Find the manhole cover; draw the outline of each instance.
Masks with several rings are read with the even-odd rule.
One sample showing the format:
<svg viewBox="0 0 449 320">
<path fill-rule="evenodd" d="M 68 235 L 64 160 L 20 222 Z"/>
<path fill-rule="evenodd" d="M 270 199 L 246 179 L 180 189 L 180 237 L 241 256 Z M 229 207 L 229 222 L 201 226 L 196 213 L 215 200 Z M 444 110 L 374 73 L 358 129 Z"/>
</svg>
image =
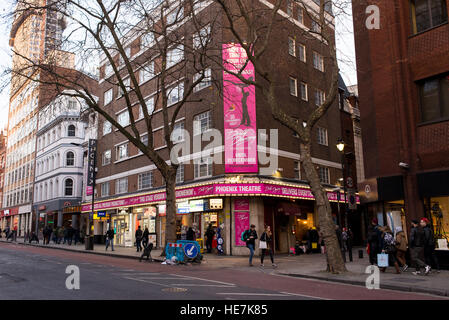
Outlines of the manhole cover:
<svg viewBox="0 0 449 320">
<path fill-rule="evenodd" d="M 189 289 L 183 288 L 179 288 L 173 287 L 175 288 L 166 288 L 162 289 L 163 292 L 178 293 L 185 292 Z"/>
</svg>

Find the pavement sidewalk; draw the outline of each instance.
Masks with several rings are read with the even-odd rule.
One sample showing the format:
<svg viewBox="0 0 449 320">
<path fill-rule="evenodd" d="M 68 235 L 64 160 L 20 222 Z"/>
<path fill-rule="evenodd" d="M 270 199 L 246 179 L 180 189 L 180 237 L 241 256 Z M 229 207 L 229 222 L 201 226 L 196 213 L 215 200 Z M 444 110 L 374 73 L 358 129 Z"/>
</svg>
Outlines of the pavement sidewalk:
<svg viewBox="0 0 449 320">
<path fill-rule="evenodd" d="M 369 260 L 365 251 L 363 259 L 359 259 L 358 252 L 359 248 L 353 248 L 353 262 L 346 262 L 348 272 L 338 275 L 330 274 L 325 271 L 326 265 L 326 256 L 321 254 L 305 254 L 297 256 L 287 255 L 278 255 L 274 257 L 277 268 L 272 267 L 269 256 L 265 258 L 265 267 L 259 266 L 260 257 L 256 256 L 252 259 L 255 267 L 248 267 L 248 256 L 219 256 L 215 254 L 205 254 L 201 266 L 203 268 L 230 268 L 285 276 L 305 278 L 362 286 L 366 287 L 366 281 L 369 275 L 365 273 Z M 429 275 L 422 275 L 416 276 L 411 273 L 415 269 L 411 268 L 401 274 L 396 274 L 394 268 L 390 266 L 385 273 L 380 272 L 380 288 L 410 292 L 425 293 L 443 296 L 449 296 L 449 271 L 445 270 L 438 273 L 432 271 Z M 115 247 L 115 251 L 105 251 L 105 245 L 94 245 L 94 251 L 85 250 L 84 245 L 67 245 L 60 244 L 38 245 L 34 243 L 33 246 L 80 252 L 81 253 L 104 255 L 123 258 L 137 259 L 142 255 L 135 248 Z M 161 250 L 153 250 L 151 254 L 153 259 L 158 262 L 162 262 Z M 30 245 L 23 242 L 23 238 L 17 238 L 16 244 Z M 0 242 L 6 242 L 3 237 Z"/>
</svg>

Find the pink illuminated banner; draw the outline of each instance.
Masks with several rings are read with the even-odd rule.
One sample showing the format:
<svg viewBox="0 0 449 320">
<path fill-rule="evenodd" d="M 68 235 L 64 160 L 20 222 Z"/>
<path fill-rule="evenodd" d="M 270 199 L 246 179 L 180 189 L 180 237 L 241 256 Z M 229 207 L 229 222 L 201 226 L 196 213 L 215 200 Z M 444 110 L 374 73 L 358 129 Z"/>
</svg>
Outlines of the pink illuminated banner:
<svg viewBox="0 0 449 320">
<path fill-rule="evenodd" d="M 176 190 L 176 198 L 178 199 L 211 196 L 244 195 L 275 196 L 279 196 L 289 198 L 299 198 L 303 199 L 314 200 L 314 197 L 310 189 L 303 187 L 277 185 L 267 183 L 217 184 L 201 186 L 180 189 Z M 95 204 L 95 210 L 101 210 L 114 208 L 150 204 L 165 201 L 166 197 L 165 191 L 156 193 L 137 196 L 132 196 L 120 199 L 106 201 Z M 249 210 L 247 202 L 242 200 L 237 200 L 235 210 Z M 337 201 L 337 194 L 334 192 L 328 192 L 327 194 L 329 201 Z M 86 204 L 81 207 L 83 212 L 91 211 L 91 204 Z M 360 201 L 357 195 L 356 200 L 359 205 Z M 342 195 L 340 199 L 345 199 Z"/>
<path fill-rule="evenodd" d="M 249 213 L 248 211 L 244 211 L 240 212 L 236 211 L 234 214 L 235 222 L 235 242 L 236 246 L 245 246 L 246 244 L 245 242 L 241 240 L 241 235 L 244 231 L 249 229 Z"/>
<path fill-rule="evenodd" d="M 244 70 L 241 73 L 245 79 L 254 80 L 255 76 L 254 66 L 249 61 L 245 67 L 247 60 L 247 55 L 245 50 L 239 44 L 223 44 L 222 48 L 223 62 L 224 67 L 223 78 L 224 116 L 225 144 L 225 173 L 258 173 L 257 146 L 256 106 L 255 101 L 255 86 L 247 84 L 225 71 L 238 73 L 245 66 Z"/>
</svg>

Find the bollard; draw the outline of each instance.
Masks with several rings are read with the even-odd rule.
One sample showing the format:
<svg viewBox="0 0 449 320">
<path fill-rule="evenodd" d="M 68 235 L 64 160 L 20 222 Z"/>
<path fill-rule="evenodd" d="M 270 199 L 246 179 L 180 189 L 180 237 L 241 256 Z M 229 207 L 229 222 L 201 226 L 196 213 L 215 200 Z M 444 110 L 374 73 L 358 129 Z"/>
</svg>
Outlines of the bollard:
<svg viewBox="0 0 449 320">
<path fill-rule="evenodd" d="M 359 259 L 363 259 L 363 250 L 359 250 L 358 253 L 359 251 Z"/>
</svg>

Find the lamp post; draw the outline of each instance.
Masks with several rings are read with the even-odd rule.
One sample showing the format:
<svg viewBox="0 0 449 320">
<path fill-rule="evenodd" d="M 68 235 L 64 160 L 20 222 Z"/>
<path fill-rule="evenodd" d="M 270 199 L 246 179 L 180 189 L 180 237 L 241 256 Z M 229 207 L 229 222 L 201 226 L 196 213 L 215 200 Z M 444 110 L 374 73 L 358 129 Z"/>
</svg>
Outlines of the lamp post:
<svg viewBox="0 0 449 320">
<path fill-rule="evenodd" d="M 338 138 L 336 146 L 339 151 L 340 151 L 341 155 L 341 160 L 343 176 L 344 197 L 345 209 L 345 227 L 348 228 L 348 216 L 347 218 L 348 212 L 348 207 L 346 193 L 347 193 L 346 184 L 346 176 L 345 159 L 345 155 L 344 150 L 346 145 L 344 141 L 340 138 Z"/>
</svg>

